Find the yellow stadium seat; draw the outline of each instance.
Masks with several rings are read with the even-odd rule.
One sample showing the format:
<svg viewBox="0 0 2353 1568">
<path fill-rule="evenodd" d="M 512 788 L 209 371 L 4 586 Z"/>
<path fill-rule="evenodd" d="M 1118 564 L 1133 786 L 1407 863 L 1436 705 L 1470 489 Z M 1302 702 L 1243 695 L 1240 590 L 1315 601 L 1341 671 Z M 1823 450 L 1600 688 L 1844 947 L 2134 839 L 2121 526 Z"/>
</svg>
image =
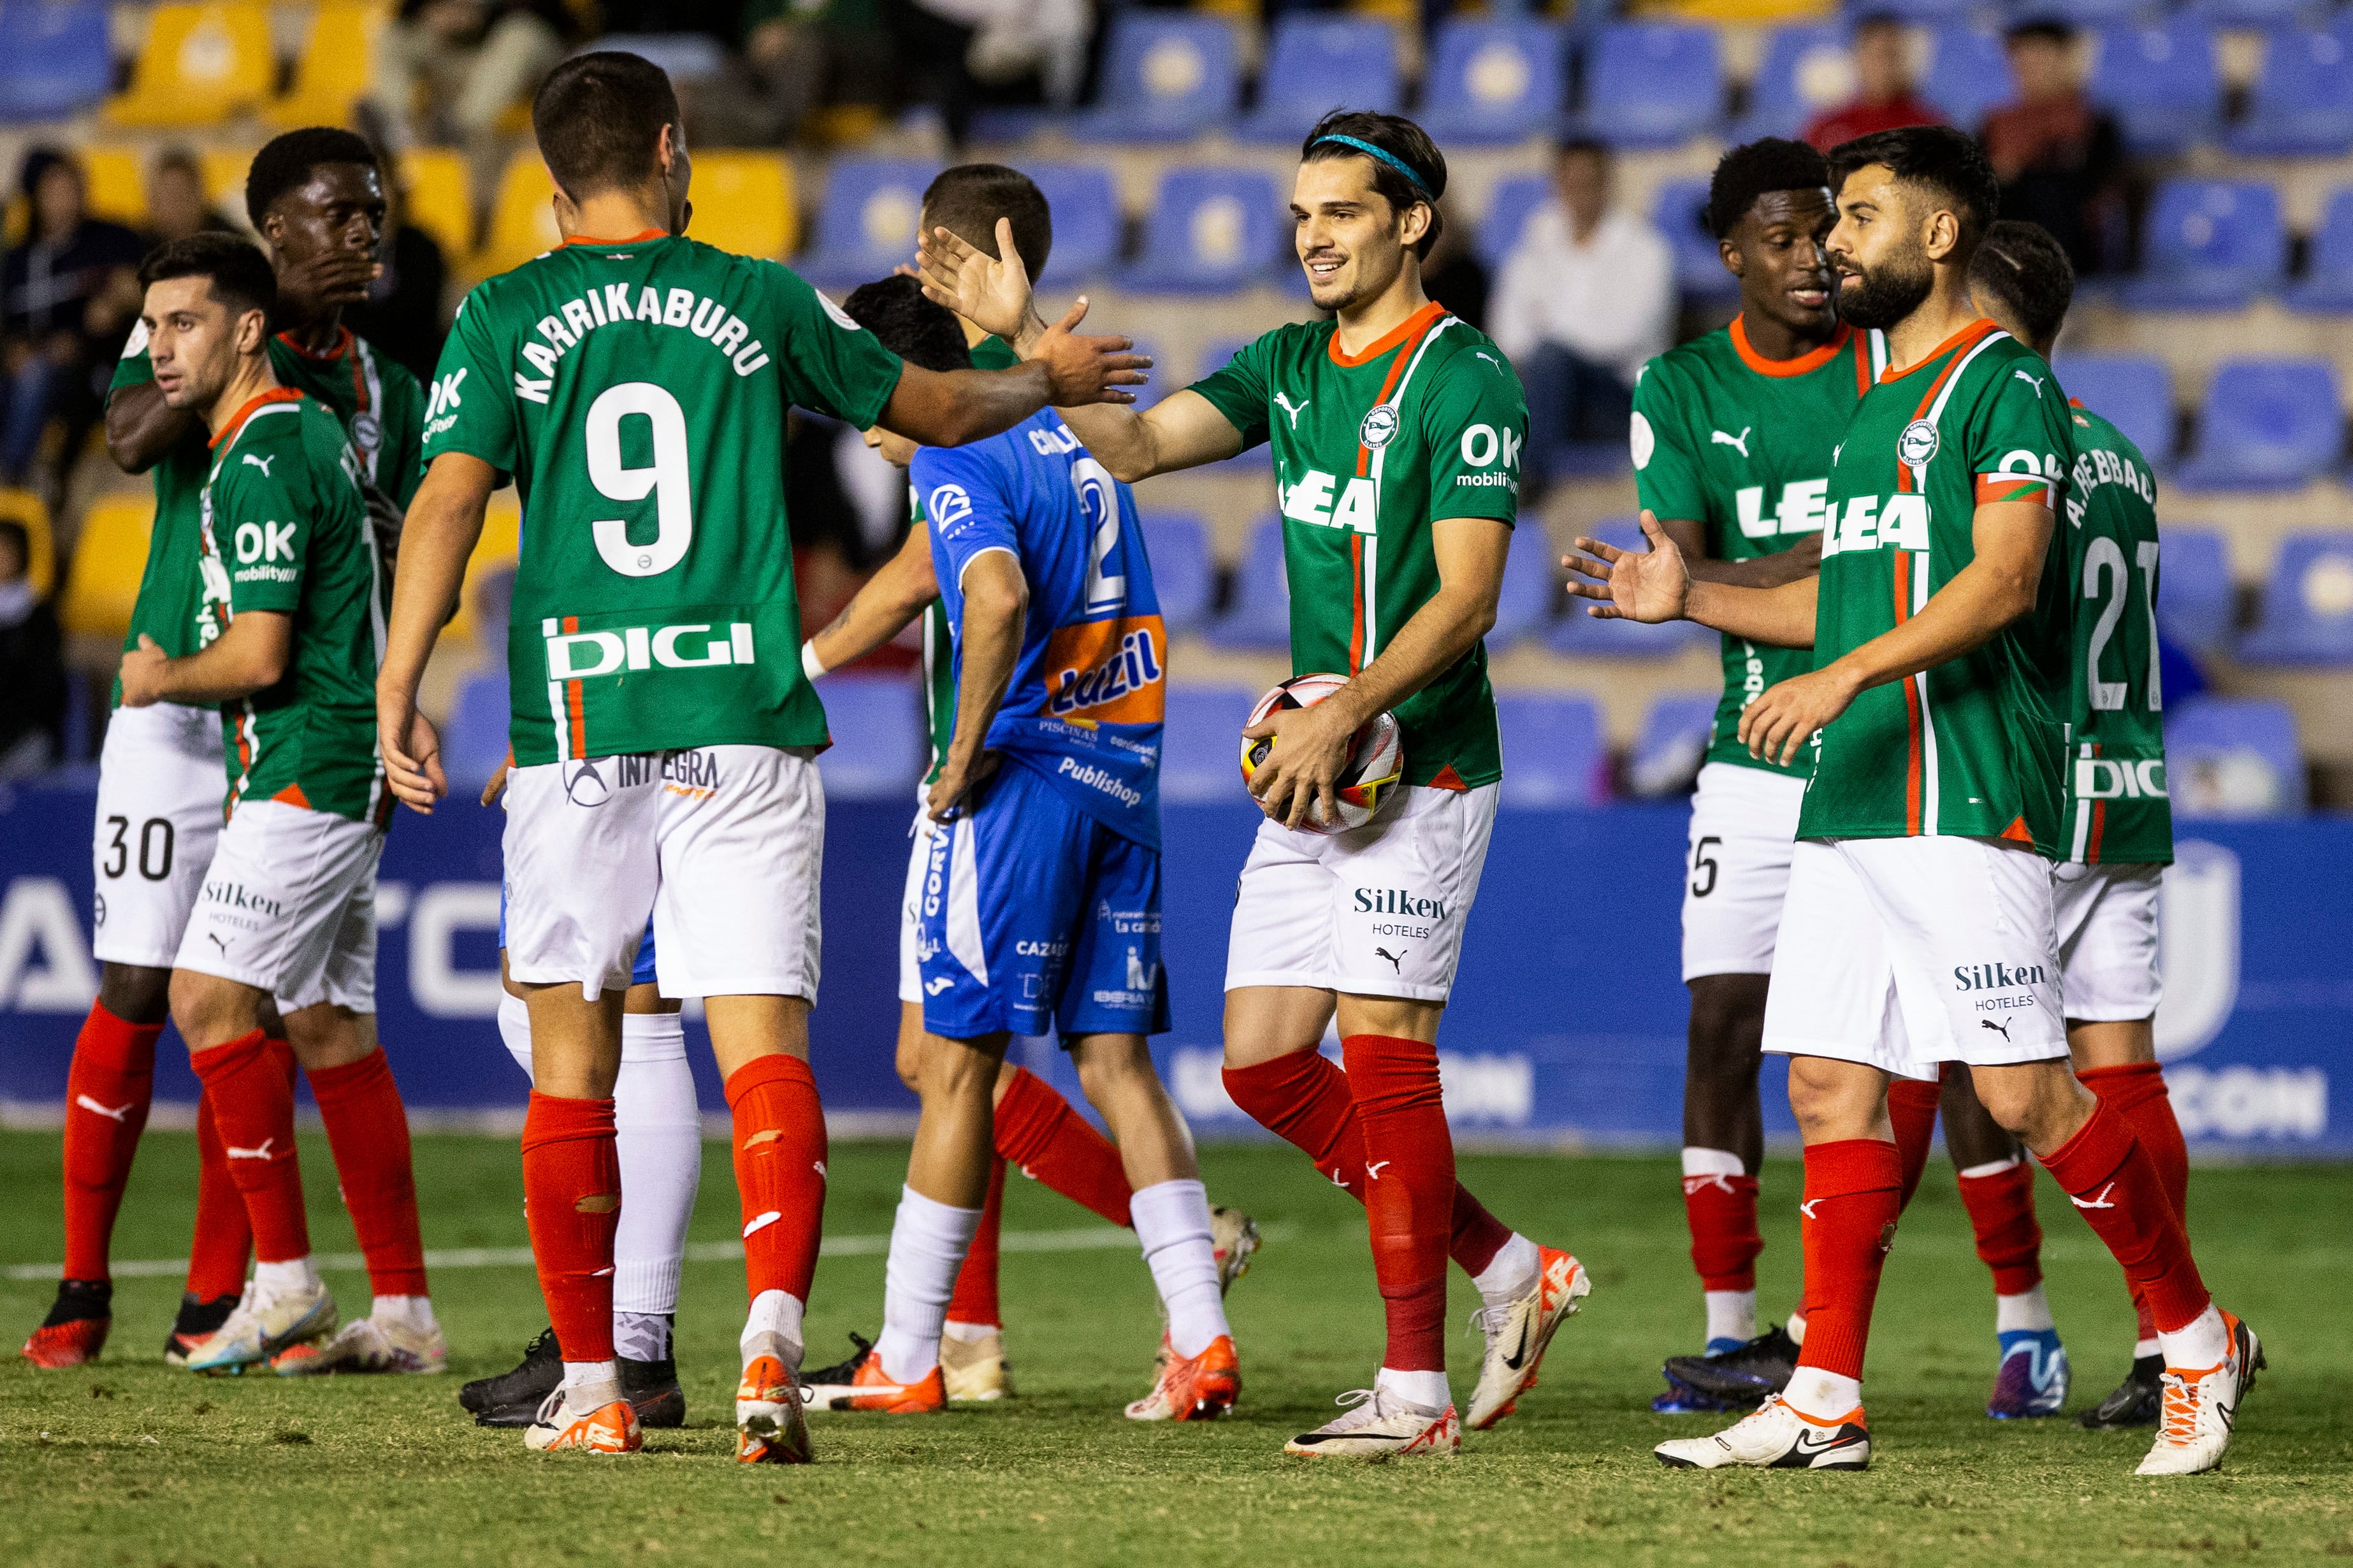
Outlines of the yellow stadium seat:
<svg viewBox="0 0 2353 1568">
<path fill-rule="evenodd" d="M 88 177 L 88 206 L 94 216 L 135 226 L 143 222 L 146 216 L 145 165 L 138 150 L 120 147 L 90 147 L 83 150 L 79 156 Z"/>
<path fill-rule="evenodd" d="M 781 153 L 747 151 L 712 151 L 693 154 L 691 190 L 694 212 L 689 233 L 695 238 L 737 255 L 780 260 L 797 247 L 797 223 L 791 165 Z"/>
<path fill-rule="evenodd" d="M 457 613 L 442 633 L 445 644 L 461 638 L 472 641 L 476 637 L 474 611 L 476 585 L 486 574 L 505 567 L 512 567 L 519 556 L 521 521 L 520 500 L 512 489 L 493 496 L 486 510 L 483 529 L 468 563 Z M 494 657 L 501 654 L 503 649 L 487 648 L 480 651 Z"/>
<path fill-rule="evenodd" d="M 265 106 L 263 119 L 280 128 L 347 124 L 354 103 L 367 91 L 372 74 L 375 42 L 388 9 L 369 0 L 324 0 L 317 8 L 288 93 Z"/>
<path fill-rule="evenodd" d="M 534 151 L 519 152 L 506 167 L 493 204 L 488 237 L 473 270 L 483 277 L 502 273 L 562 243 L 552 206 L 554 188 L 544 164 Z"/>
<path fill-rule="evenodd" d="M 97 500 L 86 514 L 58 612 L 67 633 L 121 638 L 129 627 L 145 563 L 154 509 L 152 495 L 127 493 Z"/>
<path fill-rule="evenodd" d="M 127 91 L 106 104 L 103 117 L 111 123 L 128 126 L 178 127 L 220 124 L 253 109 L 268 98 L 275 82 L 276 63 L 267 7 L 257 0 L 185 1 L 156 5 Z"/>
<path fill-rule="evenodd" d="M 242 222 L 245 217 L 244 191 L 250 167 L 259 148 L 227 149 L 206 149 L 198 155 L 206 200 L 236 221 Z"/>
<path fill-rule="evenodd" d="M 402 154 L 401 174 L 406 188 L 406 221 L 431 235 L 452 268 L 460 267 L 472 253 L 474 223 L 468 166 L 462 154 L 451 150 L 417 148 Z"/>
<path fill-rule="evenodd" d="M 55 585 L 55 551 L 53 532 L 47 509 L 37 493 L 19 489 L 0 489 L 0 519 L 22 524 L 27 535 L 27 575 L 37 594 L 47 595 Z"/>
</svg>

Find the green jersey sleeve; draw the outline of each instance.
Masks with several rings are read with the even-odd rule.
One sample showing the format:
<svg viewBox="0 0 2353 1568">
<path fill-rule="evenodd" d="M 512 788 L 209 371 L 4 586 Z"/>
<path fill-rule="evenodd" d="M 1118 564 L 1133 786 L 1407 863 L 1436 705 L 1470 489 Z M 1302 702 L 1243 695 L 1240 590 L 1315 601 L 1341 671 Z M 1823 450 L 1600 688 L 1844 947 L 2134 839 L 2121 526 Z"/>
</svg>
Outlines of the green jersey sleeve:
<svg viewBox="0 0 2353 1568">
<path fill-rule="evenodd" d="M 419 470 L 445 453 L 464 453 L 488 463 L 503 474 L 512 473 L 519 464 L 514 398 L 499 381 L 502 358 L 494 344 L 485 284 L 474 289 L 461 306 L 439 360 L 424 413 Z"/>
<path fill-rule="evenodd" d="M 1514 525 L 1527 420 L 1525 394 L 1515 374 L 1499 355 L 1481 352 L 1456 352 L 1435 367 L 1435 381 L 1418 405 L 1430 456 L 1428 516 L 1432 521 L 1449 518 L 1485 518 Z"/>
<path fill-rule="evenodd" d="M 413 498 L 423 474 L 422 445 L 425 395 L 413 376 L 396 364 L 386 363 L 384 383 L 384 445 L 377 468 L 378 484 L 404 509 Z"/>
<path fill-rule="evenodd" d="M 113 372 L 109 391 L 147 384 L 153 380 L 152 360 L 148 351 L 148 332 L 144 321 L 135 323 Z"/>
<path fill-rule="evenodd" d="M 233 453 L 211 488 L 213 546 L 227 568 L 232 614 L 259 611 L 293 614 L 301 607 L 302 581 L 309 555 L 313 511 L 288 481 L 300 472 L 298 452 L 282 449 L 271 454 Z M 290 471 L 272 477 L 272 468 L 283 468 Z"/>
<path fill-rule="evenodd" d="M 770 294 L 776 304 L 776 326 L 767 341 L 779 346 L 786 395 L 789 403 L 842 420 L 860 430 L 874 426 L 896 388 L 903 362 L 803 279 L 780 264 L 761 263 L 771 285 Z"/>
<path fill-rule="evenodd" d="M 1974 500 L 1979 505 L 2000 501 L 2031 501 L 2056 510 L 2063 497 L 2066 470 L 2073 461 L 2073 431 L 2064 395 L 2042 361 L 2021 355 L 1995 384 L 1966 427 L 1968 468 L 1974 479 Z"/>
<path fill-rule="evenodd" d="M 1653 360 L 1644 369 L 1634 387 L 1630 442 L 1640 506 L 1662 520 L 1709 521 L 1707 478 L 1677 407 L 1677 388 L 1660 360 Z"/>
<path fill-rule="evenodd" d="M 1225 365 L 1188 388 L 1204 398 L 1241 435 L 1243 451 L 1265 443 L 1270 437 L 1269 406 L 1271 399 L 1267 365 L 1274 333 L 1268 333 L 1241 347 Z"/>
</svg>

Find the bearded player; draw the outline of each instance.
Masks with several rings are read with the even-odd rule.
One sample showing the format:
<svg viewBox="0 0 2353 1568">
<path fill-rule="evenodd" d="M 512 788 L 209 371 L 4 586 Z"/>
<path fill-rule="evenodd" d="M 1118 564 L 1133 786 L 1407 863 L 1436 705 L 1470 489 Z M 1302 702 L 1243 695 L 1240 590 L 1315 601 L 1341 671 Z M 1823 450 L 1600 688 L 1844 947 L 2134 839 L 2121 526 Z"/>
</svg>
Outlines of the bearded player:
<svg viewBox="0 0 2353 1568">
<path fill-rule="evenodd" d="M 492 489 L 511 473 L 535 523 L 522 539 L 510 642 L 514 767 L 507 786 L 508 973 L 528 995 L 533 1082 L 522 1146 L 533 1248 L 565 1371 L 525 1438 L 534 1450 L 636 1451 L 641 1429 L 618 1378 L 612 1333 L 614 1233 L 624 1195 L 616 1161 L 614 1100 L 625 991 L 650 914 L 662 994 L 702 996 L 732 1115 L 749 1295 L 736 1412 L 741 1462 L 806 1462 L 809 1456 L 797 1375 L 824 1200 L 826 1135 L 806 1040 L 818 975 L 818 897 L 825 805 L 814 762 L 826 721 L 801 667 L 779 445 L 789 405 L 952 446 L 1009 427 L 1049 404 L 1124 396 L 1145 365 L 1122 342 L 1054 333 L 1035 367 L 945 375 L 908 367 L 781 265 L 731 256 L 685 237 L 691 165 L 669 78 L 641 57 L 600 50 L 566 60 L 539 88 L 532 116 L 565 246 L 475 289 L 444 352 L 377 700 L 394 787 L 418 810 L 438 797 L 438 742 L 415 713 L 415 694 L 438 629 L 452 607 Z"/>
<path fill-rule="evenodd" d="M 1341 1400 L 1356 1407 L 1287 1447 L 1304 1456 L 1451 1456 L 1461 1429 L 1444 1370 L 1445 1263 L 1450 1248 L 1482 1289 L 1488 1352 L 1467 1420 L 1475 1430 L 1499 1420 L 1533 1382 L 1545 1347 L 1590 1285 L 1576 1258 L 1510 1233 L 1456 1183 L 1434 1046 L 1492 826 L 1502 759 L 1483 655 L 1515 510 L 1525 404 L 1514 373 L 1489 340 L 1426 299 L 1419 265 L 1437 237 L 1445 160 L 1418 126 L 1392 114 L 1335 111 L 1305 139 L 1293 203 L 1296 246 L 1314 301 L 1337 320 L 1277 329 L 1242 350 L 1226 369 L 1145 412 L 1067 410 L 1068 424 L 1114 478 L 1132 482 L 1272 442 L 1284 528 L 1295 672 L 1345 672 L 1350 684 L 1315 706 L 1285 710 L 1244 733 L 1277 742 L 1250 786 L 1268 816 L 1240 879 L 1227 977 L 1225 1087 L 1238 1106 L 1307 1152 L 1328 1178 L 1366 1202 L 1389 1333 L 1376 1386 Z M 936 298 L 1031 356 L 1047 339 L 1017 258 L 994 258 L 937 228 L 922 240 L 926 284 Z M 1402 727 L 1407 785 L 1381 818 L 1349 833 L 1313 831 L 1334 819 L 1335 782 L 1358 728 L 1390 709 Z M 1346 1072 L 1316 1051 L 1336 1009 Z"/>
</svg>

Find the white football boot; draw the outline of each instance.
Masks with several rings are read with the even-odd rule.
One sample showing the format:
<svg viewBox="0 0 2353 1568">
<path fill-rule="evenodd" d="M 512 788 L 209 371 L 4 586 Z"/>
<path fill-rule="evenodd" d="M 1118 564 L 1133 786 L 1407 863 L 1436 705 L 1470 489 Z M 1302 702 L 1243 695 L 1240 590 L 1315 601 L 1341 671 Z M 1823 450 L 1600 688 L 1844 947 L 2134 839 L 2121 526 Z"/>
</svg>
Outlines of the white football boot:
<svg viewBox="0 0 2353 1568">
<path fill-rule="evenodd" d="M 1861 1470 L 1868 1467 L 1871 1443 L 1861 1405 L 1839 1418 L 1824 1422 L 1801 1415 L 1777 1394 L 1768 1396 L 1757 1411 L 1712 1436 L 1670 1440 L 1653 1449 L 1657 1458 L 1667 1468 L 1790 1468 Z"/>
<path fill-rule="evenodd" d="M 403 1318 L 378 1319 L 372 1316 L 349 1321 L 330 1337 L 287 1347 L 270 1359 L 271 1369 L 280 1376 L 307 1376 L 339 1373 L 434 1374 L 447 1370 L 446 1337 L 438 1322 L 421 1327 Z"/>
<path fill-rule="evenodd" d="M 2162 1375 L 2162 1410 L 2157 1441 L 2136 1472 L 2143 1476 L 2189 1475 L 2217 1468 L 2231 1439 L 2237 1407 L 2266 1363 L 2258 1337 L 2243 1322 L 2226 1311 L 2222 1315 L 2230 1332 L 2231 1351 L 2221 1364 L 2201 1371 L 2168 1368 Z"/>
<path fill-rule="evenodd" d="M 1377 1462 L 1403 1458 L 1454 1458 L 1460 1449 L 1460 1425 L 1455 1409 L 1451 1404 L 1441 1411 L 1410 1404 L 1384 1389 L 1361 1389 L 1339 1395 L 1335 1403 L 1351 1408 L 1322 1427 L 1287 1441 L 1286 1454 L 1313 1458 L 1339 1457 Z"/>
<path fill-rule="evenodd" d="M 266 1361 L 289 1347 L 323 1337 L 335 1329 L 338 1316 L 335 1301 L 324 1282 L 315 1279 L 308 1286 L 265 1295 L 257 1284 L 248 1284 L 244 1297 L 218 1331 L 188 1353 L 187 1369 L 200 1373 L 237 1373 L 250 1364 Z"/>
<path fill-rule="evenodd" d="M 567 1389 L 560 1386 L 546 1395 L 532 1426 L 524 1431 L 526 1448 L 541 1452 L 575 1451 L 608 1456 L 641 1452 L 643 1436 L 633 1407 L 626 1398 L 616 1398 L 586 1410 L 570 1405 Z"/>
<path fill-rule="evenodd" d="M 1555 1332 L 1592 1289 L 1590 1279 L 1577 1258 L 1568 1253 L 1538 1245 L 1539 1266 L 1535 1281 L 1526 1291 L 1510 1302 L 1479 1310 L 1472 1321 L 1486 1331 L 1481 1374 L 1462 1425 L 1473 1431 L 1486 1430 L 1514 1410 L 1518 1396 L 1535 1384 L 1540 1363 Z"/>
</svg>

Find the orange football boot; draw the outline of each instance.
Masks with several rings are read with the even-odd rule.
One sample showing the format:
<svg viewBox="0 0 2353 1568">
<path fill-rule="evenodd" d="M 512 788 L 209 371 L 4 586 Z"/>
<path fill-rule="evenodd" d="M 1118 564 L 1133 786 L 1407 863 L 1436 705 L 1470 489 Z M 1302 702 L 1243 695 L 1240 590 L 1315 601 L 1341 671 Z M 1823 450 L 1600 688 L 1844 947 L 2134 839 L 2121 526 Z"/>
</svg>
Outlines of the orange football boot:
<svg viewBox="0 0 2353 1568">
<path fill-rule="evenodd" d="M 1240 1384 L 1237 1354 L 1230 1336 L 1221 1335 L 1191 1359 L 1176 1356 L 1164 1331 L 1161 1361 L 1153 1392 L 1126 1406 L 1125 1415 L 1134 1420 L 1210 1420 L 1229 1412 L 1239 1398 Z"/>
<path fill-rule="evenodd" d="M 526 1446 L 536 1451 L 575 1450 L 597 1454 L 615 1455 L 638 1452 L 642 1446 L 641 1430 L 633 1406 L 626 1398 L 611 1401 L 586 1413 L 569 1408 L 565 1389 L 559 1386 L 543 1402 L 537 1419 L 525 1432 Z"/>
<path fill-rule="evenodd" d="M 865 1349 L 848 1382 L 813 1381 L 807 1385 L 807 1407 L 813 1411 L 869 1411 L 896 1414 L 919 1414 L 944 1411 L 947 1403 L 944 1373 L 937 1365 L 913 1384 L 902 1384 L 889 1378 L 882 1370 L 878 1350 Z"/>
<path fill-rule="evenodd" d="M 73 1368 L 97 1360 L 111 1330 L 111 1318 L 102 1317 L 78 1320 L 52 1326 L 46 1324 L 36 1329 L 22 1348 L 22 1357 L 45 1369 L 58 1370 Z"/>
<path fill-rule="evenodd" d="M 752 1355 L 744 1369 L 735 1401 L 738 1437 L 736 1458 L 740 1463 L 808 1464 L 814 1460 L 805 1415 L 801 1384 L 785 1360 L 775 1352 Z"/>
</svg>

